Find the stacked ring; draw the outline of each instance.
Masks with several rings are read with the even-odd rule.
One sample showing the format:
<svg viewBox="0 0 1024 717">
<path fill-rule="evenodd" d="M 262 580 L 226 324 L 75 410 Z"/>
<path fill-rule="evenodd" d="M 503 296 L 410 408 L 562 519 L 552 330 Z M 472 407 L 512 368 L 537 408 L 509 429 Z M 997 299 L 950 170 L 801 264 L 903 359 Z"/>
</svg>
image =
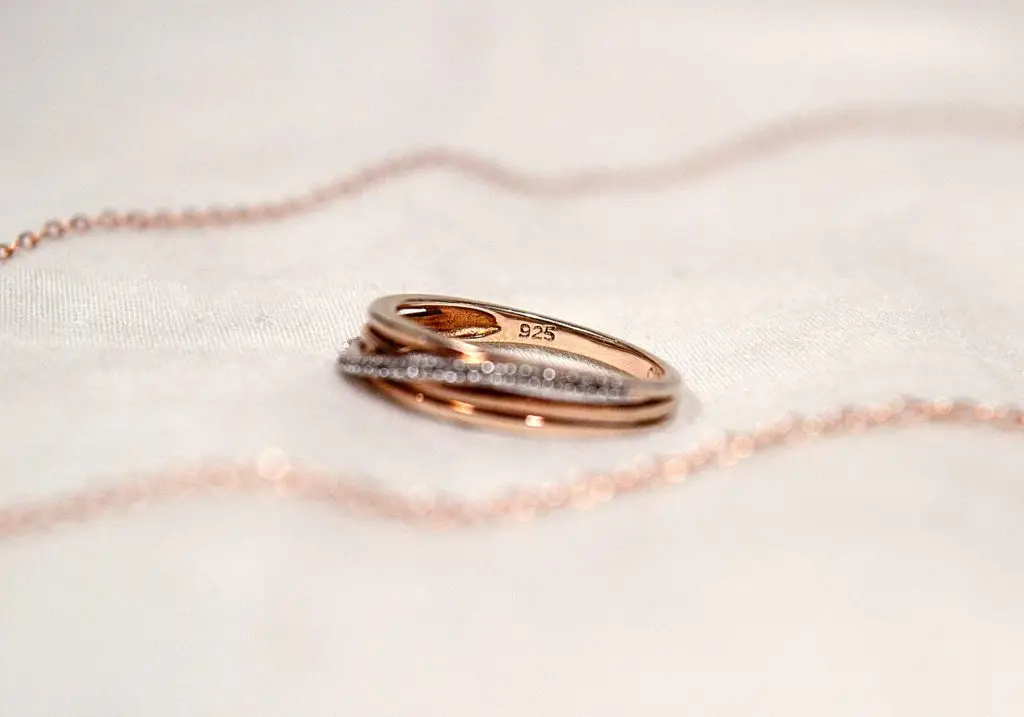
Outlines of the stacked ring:
<svg viewBox="0 0 1024 717">
<path fill-rule="evenodd" d="M 382 297 L 370 305 L 367 322 L 360 337 L 349 342 L 337 360 L 340 373 L 360 380 L 402 405 L 426 413 L 472 425 L 547 434 L 620 433 L 654 426 L 671 418 L 676 412 L 681 384 L 678 374 L 664 361 L 635 346 L 602 333 L 550 317 L 490 303 L 450 297 L 406 294 Z"/>
</svg>

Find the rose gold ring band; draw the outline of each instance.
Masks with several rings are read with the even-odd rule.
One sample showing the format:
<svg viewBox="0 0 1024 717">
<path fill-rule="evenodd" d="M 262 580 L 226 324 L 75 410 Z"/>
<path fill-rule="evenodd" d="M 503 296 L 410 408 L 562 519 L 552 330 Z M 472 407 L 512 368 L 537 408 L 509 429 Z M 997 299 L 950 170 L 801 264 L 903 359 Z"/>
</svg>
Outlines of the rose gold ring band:
<svg viewBox="0 0 1024 717">
<path fill-rule="evenodd" d="M 609 335 L 551 317 L 486 302 L 443 296 L 405 294 L 381 297 L 372 303 L 362 335 L 347 346 L 337 361 L 340 373 L 357 379 L 404 406 L 431 415 L 479 427 L 519 430 L 539 435 L 566 435 L 624 433 L 654 426 L 669 420 L 677 411 L 682 381 L 671 366 L 644 350 Z"/>
</svg>

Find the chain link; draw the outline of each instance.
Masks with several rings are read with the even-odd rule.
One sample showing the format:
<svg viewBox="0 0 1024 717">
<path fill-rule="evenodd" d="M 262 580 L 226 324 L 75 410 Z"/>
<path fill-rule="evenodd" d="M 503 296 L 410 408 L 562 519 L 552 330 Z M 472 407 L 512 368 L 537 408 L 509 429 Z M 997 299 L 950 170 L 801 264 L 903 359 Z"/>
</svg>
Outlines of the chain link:
<svg viewBox="0 0 1024 717">
<path fill-rule="evenodd" d="M 67 220 L 50 219 L 37 231 L 24 231 L 8 244 L 0 244 L 0 262 L 8 261 L 20 252 L 36 247 L 41 241 L 86 234 L 96 230 L 202 229 L 287 219 L 337 201 L 358 196 L 374 186 L 424 171 L 445 169 L 508 191 L 529 196 L 563 198 L 603 192 L 649 190 L 696 180 L 746 162 L 782 152 L 802 144 L 850 135 L 869 134 L 923 134 L 935 132 L 977 137 L 1024 138 L 1024 112 L 979 106 L 905 106 L 901 107 L 854 107 L 786 119 L 716 146 L 662 164 L 640 167 L 586 171 L 550 176 L 530 174 L 472 154 L 444 148 L 418 150 L 387 158 L 328 184 L 291 197 L 230 207 L 213 206 L 199 209 L 118 212 L 110 209 L 93 215 L 77 214 Z"/>
<path fill-rule="evenodd" d="M 303 467 L 276 449 L 252 462 L 204 463 L 188 470 L 177 470 L 129 480 L 103 488 L 0 509 L 0 540 L 11 539 L 175 499 L 223 494 L 264 495 L 317 502 L 355 514 L 429 530 L 472 528 L 524 522 L 570 510 L 583 511 L 624 496 L 666 488 L 687 481 L 711 469 L 731 467 L 763 452 L 827 437 L 856 434 L 881 428 L 936 423 L 982 426 L 1016 433 L 1024 430 L 1024 412 L 1016 406 L 996 406 L 965 400 L 934 399 L 926 400 L 901 397 L 887 403 L 830 410 L 807 416 L 787 415 L 751 430 L 717 437 L 681 453 L 650 458 L 620 470 L 593 474 L 573 481 L 514 489 L 479 499 L 427 490 L 397 491 L 357 482 L 335 473 Z"/>
</svg>

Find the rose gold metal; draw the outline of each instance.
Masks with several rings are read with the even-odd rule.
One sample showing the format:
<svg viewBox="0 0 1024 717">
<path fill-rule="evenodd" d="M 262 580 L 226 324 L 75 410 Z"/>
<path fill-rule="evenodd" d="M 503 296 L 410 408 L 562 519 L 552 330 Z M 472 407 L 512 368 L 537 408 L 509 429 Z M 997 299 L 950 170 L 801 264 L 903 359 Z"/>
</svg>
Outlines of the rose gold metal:
<svg viewBox="0 0 1024 717">
<path fill-rule="evenodd" d="M 595 417 L 595 409 L 613 409 L 617 407 L 575 405 L 576 415 L 566 418 L 570 406 L 521 397 L 501 396 L 511 406 L 506 412 L 490 408 L 494 398 L 459 394 L 463 398 L 448 398 L 453 390 L 435 384 L 419 383 L 400 383 L 377 379 L 369 379 L 375 389 L 404 407 L 446 420 L 461 423 L 469 426 L 526 433 L 536 436 L 553 437 L 571 437 L 616 435 L 653 427 L 660 424 L 673 414 L 671 405 L 656 405 L 644 406 L 635 411 L 621 411 L 627 415 L 619 419 L 599 414 Z"/>
<path fill-rule="evenodd" d="M 76 215 L 72 221 L 50 220 L 38 231 L 26 231 L 8 244 L 0 244 L 0 261 L 8 260 L 21 251 L 35 247 L 41 240 L 89 233 L 95 230 L 213 228 L 248 222 L 282 220 L 340 200 L 355 198 L 376 186 L 433 169 L 451 171 L 510 192 L 536 197 L 569 198 L 602 192 L 650 190 L 702 179 L 741 164 L 789 150 L 803 144 L 862 134 L 915 135 L 937 133 L 979 137 L 1024 138 L 1024 111 L 974 105 L 906 105 L 902 106 L 855 106 L 786 118 L 723 143 L 665 163 L 648 166 L 583 171 L 552 176 L 533 175 L 466 152 L 444 148 L 427 148 L 396 155 L 299 195 L 227 209 L 217 206 L 173 212 L 111 211 Z"/>
<path fill-rule="evenodd" d="M 549 349 L 594 360 L 640 380 L 645 398 L 667 398 L 678 390 L 679 376 L 670 365 L 646 351 L 622 340 L 566 321 L 537 313 L 477 300 L 433 295 L 402 294 L 382 297 L 370 304 L 367 327 L 395 344 L 399 349 L 424 351 L 462 359 L 469 364 L 506 360 L 496 357 L 490 343 L 501 343 Z M 520 337 L 519 328 L 523 322 L 554 327 L 553 340 L 539 343 Z M 417 310 L 431 311 L 433 316 L 417 319 L 408 312 Z M 428 320 L 443 324 L 443 329 L 433 328 L 423 323 Z"/>
<path fill-rule="evenodd" d="M 427 382 L 408 382 L 404 384 L 375 379 L 373 383 L 377 386 L 384 384 L 391 386 L 409 386 L 413 394 L 422 394 L 436 402 L 463 403 L 470 407 L 470 412 L 509 415 L 532 410 L 533 415 L 541 415 L 552 422 L 570 424 L 587 422 L 606 423 L 612 425 L 655 424 L 667 419 L 673 409 L 674 401 L 647 401 L 635 404 L 598 405 L 536 399 L 524 401 L 522 397 L 494 391 L 472 391 L 459 387 Z"/>
<path fill-rule="evenodd" d="M 1024 432 L 1021 409 L 1013 405 L 1000 410 L 959 401 L 965 410 L 950 412 L 948 399 L 917 400 L 900 397 L 885 404 L 826 411 L 803 417 L 782 417 L 767 431 L 763 426 L 698 445 L 685 451 L 615 471 L 594 474 L 562 483 L 519 488 L 479 499 L 426 490 L 400 491 L 366 484 L 340 474 L 301 466 L 278 449 L 270 449 L 253 462 L 204 463 L 187 470 L 173 470 L 67 495 L 0 508 L 0 541 L 55 529 L 65 524 L 86 522 L 146 505 L 225 492 L 242 495 L 266 495 L 321 503 L 354 514 L 403 523 L 416 528 L 449 529 L 523 522 L 573 509 L 582 511 L 630 494 L 685 482 L 710 469 L 733 466 L 763 452 L 811 440 L 929 422 L 985 427 L 1001 431 Z M 1017 418 L 1008 423 L 1004 416 L 1011 411 Z"/>
<path fill-rule="evenodd" d="M 254 462 L 205 462 L 186 470 L 177 469 L 131 478 L 100 489 L 88 489 L 0 508 L 0 540 L 8 540 L 175 499 L 228 492 L 241 495 L 263 494 L 318 502 L 354 513 L 426 528 L 445 529 L 518 522 L 573 509 L 583 509 L 631 494 L 689 480 L 710 468 L 731 465 L 768 450 L 804 443 L 812 439 L 936 422 L 1020 432 L 1024 429 L 1024 410 L 1014 405 L 992 407 L 963 400 L 897 398 L 889 402 L 805 416 L 788 414 L 753 429 L 639 466 L 590 476 L 570 482 L 515 489 L 497 496 L 474 499 L 431 492 L 404 492 L 365 484 L 339 474 L 302 466 L 274 450 Z M 447 149 L 427 149 L 396 156 L 302 195 L 228 210 L 216 207 L 169 212 L 121 212 L 112 210 L 46 222 L 39 231 L 24 231 L 8 244 L 0 244 L 0 263 L 47 240 L 102 230 L 212 228 L 243 222 L 281 220 L 338 200 L 356 197 L 377 185 L 428 170 L 449 170 L 502 189 L 528 196 L 567 198 L 600 192 L 652 189 L 692 181 L 811 142 L 868 133 L 910 135 L 945 133 L 976 137 L 1024 138 L 1024 112 L 977 106 L 904 106 L 900 107 L 853 107 L 783 120 L 733 140 L 668 163 L 648 167 L 590 171 L 547 177 L 527 174 L 469 154 Z"/>
<path fill-rule="evenodd" d="M 630 387 L 628 398 L 606 404 L 584 403 L 564 395 L 532 396 L 495 386 L 447 385 L 430 381 L 398 381 L 360 376 L 352 378 L 365 383 L 407 408 L 471 426 L 518 431 L 544 437 L 618 434 L 653 427 L 675 416 L 682 384 L 676 371 L 662 360 L 636 346 L 600 332 L 548 316 L 481 301 L 443 296 L 405 294 L 381 297 L 371 304 L 362 340 L 363 353 L 396 354 L 412 351 L 459 359 L 470 365 L 500 364 L 512 360 L 500 347 L 511 344 L 553 351 L 590 360 L 623 374 Z M 545 329 L 544 339 L 536 334 Z M 525 338 L 521 327 L 527 327 Z"/>
</svg>

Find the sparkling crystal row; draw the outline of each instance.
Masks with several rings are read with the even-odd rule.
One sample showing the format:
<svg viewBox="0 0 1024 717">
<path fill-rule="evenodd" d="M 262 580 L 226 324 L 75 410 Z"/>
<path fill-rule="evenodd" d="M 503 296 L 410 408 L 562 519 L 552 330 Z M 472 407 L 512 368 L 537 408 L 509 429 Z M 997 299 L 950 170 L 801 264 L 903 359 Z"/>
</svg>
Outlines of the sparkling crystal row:
<svg viewBox="0 0 1024 717">
<path fill-rule="evenodd" d="M 357 340 L 346 345 L 338 359 L 338 370 L 347 375 L 396 381 L 430 381 L 447 384 L 478 386 L 482 388 L 495 387 L 520 394 L 586 403 L 615 403 L 628 399 L 628 381 L 617 375 L 567 369 L 538 363 L 510 360 L 474 363 L 423 353 L 409 353 L 398 355 L 364 354 Z"/>
</svg>

